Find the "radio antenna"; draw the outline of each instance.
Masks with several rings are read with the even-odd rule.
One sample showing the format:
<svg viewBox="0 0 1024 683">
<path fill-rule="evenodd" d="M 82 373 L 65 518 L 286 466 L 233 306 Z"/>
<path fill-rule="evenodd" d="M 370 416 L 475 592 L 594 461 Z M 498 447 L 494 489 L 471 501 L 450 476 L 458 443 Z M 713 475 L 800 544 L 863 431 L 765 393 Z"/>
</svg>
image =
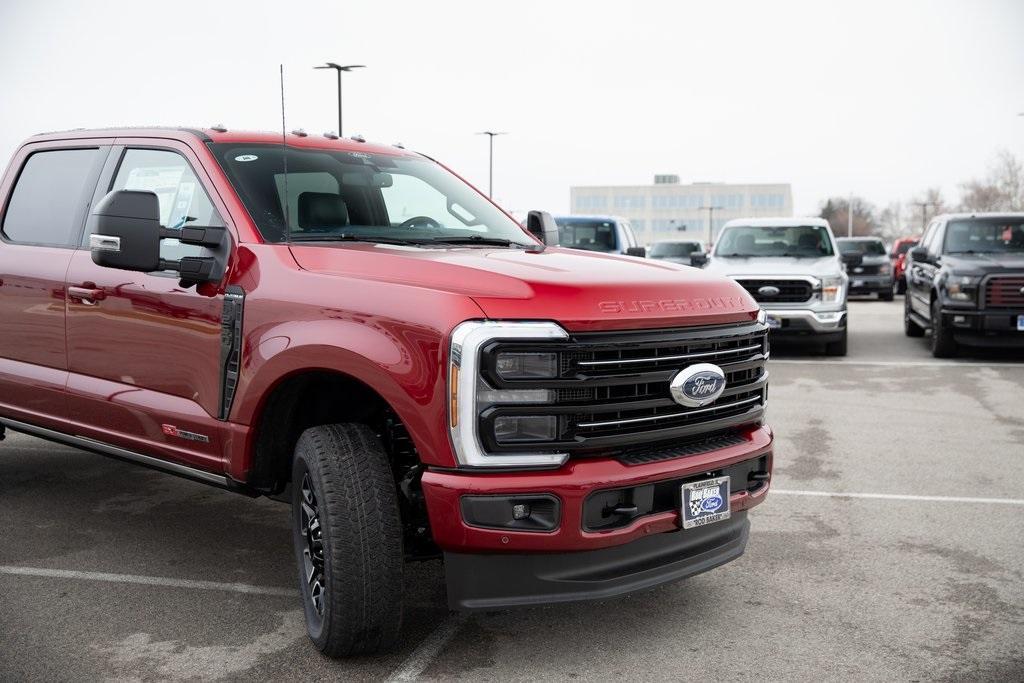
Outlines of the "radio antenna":
<svg viewBox="0 0 1024 683">
<path fill-rule="evenodd" d="M 282 153 L 284 180 L 284 213 L 285 243 L 290 244 L 290 198 L 288 186 L 287 153 L 287 133 L 285 113 L 285 97 L 283 64 L 279 64 L 281 104 L 282 138 Z"/>
</svg>

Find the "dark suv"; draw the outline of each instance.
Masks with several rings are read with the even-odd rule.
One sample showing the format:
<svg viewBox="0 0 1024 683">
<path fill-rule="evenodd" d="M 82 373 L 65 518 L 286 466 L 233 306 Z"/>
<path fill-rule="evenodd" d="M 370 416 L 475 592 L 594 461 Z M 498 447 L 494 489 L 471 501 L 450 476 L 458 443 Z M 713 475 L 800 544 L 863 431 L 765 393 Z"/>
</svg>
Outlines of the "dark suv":
<svg viewBox="0 0 1024 683">
<path fill-rule="evenodd" d="M 953 214 L 938 216 L 929 224 L 920 245 L 909 251 L 907 270 L 907 295 L 905 299 L 905 331 L 908 336 L 919 337 L 930 327 L 932 354 L 937 357 L 955 356 L 959 345 L 1024 348 L 1024 213 L 999 214 Z"/>
</svg>

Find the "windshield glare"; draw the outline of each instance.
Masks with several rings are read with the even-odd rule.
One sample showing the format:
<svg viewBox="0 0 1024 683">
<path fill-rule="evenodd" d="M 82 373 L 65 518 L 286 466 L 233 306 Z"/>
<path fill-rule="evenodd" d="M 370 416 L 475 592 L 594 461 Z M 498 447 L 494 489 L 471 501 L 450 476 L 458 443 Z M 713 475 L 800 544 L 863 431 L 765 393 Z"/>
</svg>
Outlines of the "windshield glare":
<svg viewBox="0 0 1024 683">
<path fill-rule="evenodd" d="M 839 249 L 844 254 L 859 254 L 867 256 L 885 256 L 886 252 L 884 244 L 879 240 L 859 240 L 843 239 L 841 238 L 837 240 Z"/>
<path fill-rule="evenodd" d="M 660 242 L 653 245 L 647 254 L 652 258 L 677 258 L 686 257 L 693 253 L 701 251 L 700 246 L 698 242 Z"/>
<path fill-rule="evenodd" d="M 1024 251 L 1024 218 L 1012 219 L 972 219 L 952 221 L 947 227 L 945 239 L 945 253 L 991 253 Z"/>
<path fill-rule="evenodd" d="M 612 252 L 617 250 L 618 246 L 614 221 L 597 219 L 555 218 L 559 231 L 559 246 L 571 248 L 602 252 Z"/>
<path fill-rule="evenodd" d="M 285 209 L 290 240 L 364 239 L 424 243 L 452 240 L 470 243 L 504 239 L 515 245 L 532 247 L 534 243 L 517 223 L 443 167 L 426 158 L 319 149 L 287 149 L 287 159 L 281 146 L 261 144 L 213 144 L 211 148 L 263 236 L 269 242 L 285 241 Z"/>
<path fill-rule="evenodd" d="M 834 254 L 828 230 L 821 226 L 802 226 L 782 227 L 760 226 L 734 226 L 725 229 L 721 235 L 715 249 L 715 256 L 724 257 L 815 257 L 830 256 Z"/>
</svg>

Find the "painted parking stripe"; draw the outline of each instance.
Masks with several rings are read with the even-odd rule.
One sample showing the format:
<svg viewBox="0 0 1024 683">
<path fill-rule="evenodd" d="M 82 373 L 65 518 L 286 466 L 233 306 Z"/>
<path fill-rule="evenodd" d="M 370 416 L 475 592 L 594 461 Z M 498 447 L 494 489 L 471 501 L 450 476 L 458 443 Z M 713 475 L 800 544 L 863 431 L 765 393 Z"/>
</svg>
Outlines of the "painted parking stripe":
<svg viewBox="0 0 1024 683">
<path fill-rule="evenodd" d="M 869 361 L 825 359 L 770 359 L 769 365 L 791 364 L 796 365 L 826 365 L 884 367 L 934 367 L 955 368 L 959 367 L 968 368 L 1024 368 L 1024 363 L 1006 362 L 940 361 Z"/>
<path fill-rule="evenodd" d="M 180 579 L 173 578 L 84 571 L 79 571 L 17 566 L 0 566 L 0 574 L 50 578 L 100 581 L 103 582 L 220 591 L 259 595 L 267 595 L 287 597 L 298 597 L 298 590 L 238 583 Z"/>
<path fill-rule="evenodd" d="M 417 680 L 422 673 L 436 658 L 457 633 L 464 624 L 467 618 L 464 613 L 453 614 L 428 636 L 421 643 L 403 662 L 401 666 L 386 680 L 390 682 L 404 682 Z"/>
<path fill-rule="evenodd" d="M 770 495 L 785 495 L 821 497 L 871 499 L 931 502 L 982 504 L 1017 505 L 1024 506 L 1024 499 L 989 498 L 977 497 L 928 496 L 922 495 L 870 493 L 836 492 L 821 491 L 776 489 L 772 487 Z"/>
</svg>

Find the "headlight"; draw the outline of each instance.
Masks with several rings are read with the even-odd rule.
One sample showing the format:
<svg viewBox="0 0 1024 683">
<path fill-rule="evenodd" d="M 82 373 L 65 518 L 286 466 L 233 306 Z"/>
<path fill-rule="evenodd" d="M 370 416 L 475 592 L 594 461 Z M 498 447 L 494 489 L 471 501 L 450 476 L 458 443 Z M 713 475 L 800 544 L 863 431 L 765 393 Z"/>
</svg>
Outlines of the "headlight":
<svg viewBox="0 0 1024 683">
<path fill-rule="evenodd" d="M 496 372 L 504 379 L 534 379 L 553 378 L 557 377 L 558 365 L 558 356 L 553 353 L 498 353 L 496 360 Z"/>
<path fill-rule="evenodd" d="M 981 276 L 950 276 L 946 283 L 946 292 L 950 299 L 957 301 L 974 301 Z"/>
<path fill-rule="evenodd" d="M 553 392 L 545 389 L 495 389 L 485 381 L 480 372 L 481 347 L 494 340 L 537 341 L 542 344 L 546 341 L 568 339 L 568 333 L 558 325 L 548 322 L 521 322 L 467 321 L 458 326 L 452 331 L 448 377 L 449 401 L 449 428 L 454 451 L 460 465 L 468 467 L 549 467 L 561 465 L 568 458 L 567 454 L 554 452 L 488 453 L 482 445 L 478 432 L 481 413 L 491 406 L 506 404 L 544 404 L 553 402 Z M 525 450 L 529 442 L 552 441 L 557 438 L 557 417 L 543 415 L 498 416 L 494 420 L 495 441 L 501 444 L 522 444 Z M 558 354 L 542 352 L 518 353 L 498 353 L 495 370 L 501 378 L 532 379 L 557 376 Z"/>
<path fill-rule="evenodd" d="M 842 277 L 826 277 L 821 279 L 821 290 L 822 302 L 828 303 L 831 302 L 837 302 L 842 300 L 842 292 L 844 281 Z"/>
</svg>

